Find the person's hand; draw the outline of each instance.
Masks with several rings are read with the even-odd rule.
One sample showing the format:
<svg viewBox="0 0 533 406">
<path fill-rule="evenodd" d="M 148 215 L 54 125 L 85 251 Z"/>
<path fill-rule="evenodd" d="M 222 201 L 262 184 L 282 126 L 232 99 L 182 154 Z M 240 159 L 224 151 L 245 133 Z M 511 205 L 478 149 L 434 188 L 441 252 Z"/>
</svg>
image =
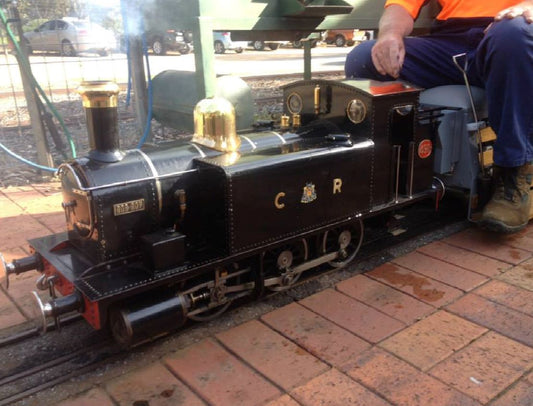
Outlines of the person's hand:
<svg viewBox="0 0 533 406">
<path fill-rule="evenodd" d="M 404 61 L 405 55 L 405 51 L 403 38 L 401 35 L 389 34 L 379 37 L 372 49 L 371 53 L 373 62 L 376 69 L 380 74 L 385 75 L 387 74 L 395 78 L 397 78 Z"/>
<path fill-rule="evenodd" d="M 529 1 L 525 1 L 516 5 L 505 9 L 499 12 L 495 17 L 495 21 L 499 21 L 505 19 L 512 19 L 518 17 L 523 16 L 527 23 L 533 23 L 533 2 Z"/>
</svg>

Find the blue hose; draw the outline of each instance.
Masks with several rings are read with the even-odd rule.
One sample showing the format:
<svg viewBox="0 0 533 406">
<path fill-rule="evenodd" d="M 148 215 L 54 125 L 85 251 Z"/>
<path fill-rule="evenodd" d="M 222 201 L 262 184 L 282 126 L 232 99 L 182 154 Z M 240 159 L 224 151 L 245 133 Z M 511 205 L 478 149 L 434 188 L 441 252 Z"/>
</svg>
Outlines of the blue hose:
<svg viewBox="0 0 533 406">
<path fill-rule="evenodd" d="M 55 172 L 58 170 L 55 168 L 53 168 L 37 164 L 26 159 L 22 157 L 10 150 L 1 143 L 0 144 L 0 148 L 4 150 L 7 154 L 20 161 L 33 167 L 37 169 L 43 170 L 51 172 Z"/>
</svg>

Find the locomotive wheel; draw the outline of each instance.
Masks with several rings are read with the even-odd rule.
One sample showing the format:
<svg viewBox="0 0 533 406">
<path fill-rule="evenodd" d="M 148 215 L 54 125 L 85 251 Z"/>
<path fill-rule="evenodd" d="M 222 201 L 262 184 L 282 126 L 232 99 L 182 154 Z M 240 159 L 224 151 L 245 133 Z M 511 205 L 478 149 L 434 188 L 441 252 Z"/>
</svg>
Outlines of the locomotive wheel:
<svg viewBox="0 0 533 406">
<path fill-rule="evenodd" d="M 267 286 L 270 291 L 279 291 L 287 289 L 296 283 L 300 277 L 301 273 L 295 274 L 292 273 L 292 268 L 305 262 L 308 258 L 308 245 L 306 239 L 301 239 L 290 244 L 284 245 L 264 253 L 262 259 L 262 269 L 265 275 L 265 280 L 275 277 L 280 277 L 280 283 L 275 285 Z"/>
<path fill-rule="evenodd" d="M 364 229 L 362 220 L 358 220 L 352 224 L 326 231 L 322 238 L 322 254 L 338 251 L 340 256 L 336 260 L 327 263 L 335 268 L 339 268 L 344 266 L 351 262 L 357 254 L 361 246 L 363 238 L 363 233 Z"/>
<path fill-rule="evenodd" d="M 188 315 L 189 319 L 199 322 L 203 322 L 210 321 L 215 319 L 225 312 L 229 307 L 232 302 L 231 300 L 226 303 L 222 305 L 216 307 L 202 312 L 194 315 Z"/>
</svg>

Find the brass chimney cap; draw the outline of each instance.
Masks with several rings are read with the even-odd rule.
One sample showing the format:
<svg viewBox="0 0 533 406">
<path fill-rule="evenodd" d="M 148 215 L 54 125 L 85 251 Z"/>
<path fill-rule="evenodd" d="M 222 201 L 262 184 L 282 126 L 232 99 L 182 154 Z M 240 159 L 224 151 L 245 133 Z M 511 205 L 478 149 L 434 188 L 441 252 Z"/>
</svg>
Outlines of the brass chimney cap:
<svg viewBox="0 0 533 406">
<path fill-rule="evenodd" d="M 116 82 L 104 80 L 96 80 L 94 81 L 85 81 L 81 83 L 77 90 L 82 97 L 83 107 L 88 108 L 95 108 L 118 107 L 118 96 L 120 88 Z"/>
</svg>

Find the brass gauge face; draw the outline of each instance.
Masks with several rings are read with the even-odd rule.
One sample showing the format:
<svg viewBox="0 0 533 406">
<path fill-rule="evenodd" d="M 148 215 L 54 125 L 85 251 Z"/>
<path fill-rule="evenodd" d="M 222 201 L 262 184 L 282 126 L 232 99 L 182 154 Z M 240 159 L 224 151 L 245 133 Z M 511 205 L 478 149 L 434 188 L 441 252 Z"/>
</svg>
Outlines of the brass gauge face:
<svg viewBox="0 0 533 406">
<path fill-rule="evenodd" d="M 361 123 L 366 117 L 367 110 L 365 105 L 362 100 L 358 99 L 352 99 L 348 104 L 346 110 L 349 120 L 355 124 Z"/>
<path fill-rule="evenodd" d="M 303 107 L 303 101 L 301 96 L 297 93 L 291 93 L 288 97 L 286 102 L 288 110 L 291 114 L 298 114 L 302 111 Z"/>
</svg>

